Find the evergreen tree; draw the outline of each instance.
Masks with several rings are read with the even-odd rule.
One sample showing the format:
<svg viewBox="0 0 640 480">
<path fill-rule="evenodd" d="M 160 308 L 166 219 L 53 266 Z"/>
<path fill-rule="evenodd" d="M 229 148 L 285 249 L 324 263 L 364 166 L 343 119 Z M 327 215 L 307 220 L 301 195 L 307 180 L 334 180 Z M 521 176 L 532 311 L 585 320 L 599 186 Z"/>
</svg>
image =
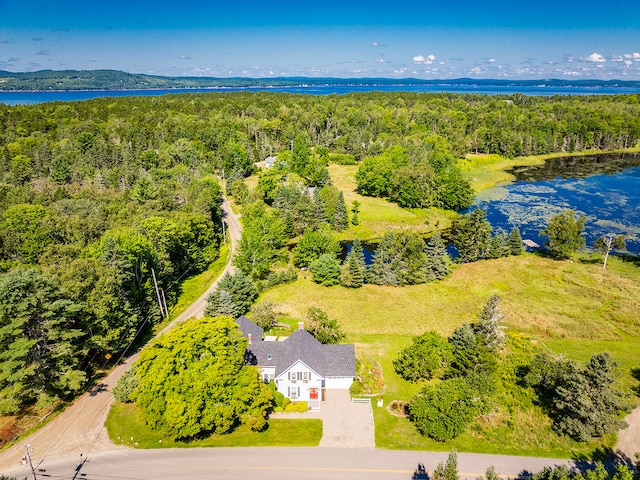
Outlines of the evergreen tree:
<svg viewBox="0 0 640 480">
<path fill-rule="evenodd" d="M 331 286 L 339 284 L 340 270 L 340 265 L 334 254 L 324 254 L 311 263 L 309 268 L 312 274 L 312 278 L 314 282 L 319 283 L 324 286 Z"/>
<path fill-rule="evenodd" d="M 351 211 L 352 213 L 351 223 L 356 227 L 359 223 L 359 210 L 360 204 L 361 203 L 356 200 L 355 199 L 352 203 Z"/>
<path fill-rule="evenodd" d="M 331 223 L 333 228 L 339 231 L 343 230 L 347 228 L 349 223 L 348 216 L 343 194 L 344 193 L 340 192 L 337 199 L 336 206 Z"/>
<path fill-rule="evenodd" d="M 253 302 L 258 297 L 258 292 L 257 288 L 250 278 L 244 275 L 243 270 L 237 270 L 233 275 L 226 273 L 220 281 L 214 292 L 207 297 L 208 305 L 205 310 L 205 314 L 209 316 L 228 315 L 234 318 L 249 311 Z"/>
<path fill-rule="evenodd" d="M 425 250 L 426 258 L 427 277 L 429 281 L 443 279 L 451 272 L 450 265 L 451 260 L 447 252 L 439 231 L 436 231 L 426 242 L 426 246 Z"/>
<path fill-rule="evenodd" d="M 420 235 L 413 232 L 392 232 L 386 233 L 381 240 L 374 256 L 373 261 L 369 269 L 369 283 L 384 285 L 396 285 L 400 286 L 424 283 L 428 278 L 427 258 L 424 250 L 425 244 Z"/>
<path fill-rule="evenodd" d="M 457 459 L 457 453 L 454 448 L 450 453 L 448 457 L 445 465 L 444 474 L 444 480 L 459 480 L 458 472 Z"/>
<path fill-rule="evenodd" d="M 492 229 L 491 225 L 486 218 L 486 213 L 482 208 L 477 208 L 453 221 L 452 228 L 452 233 L 453 241 L 459 254 L 458 259 L 458 263 L 466 263 L 488 258 L 491 242 L 491 235 Z"/>
<path fill-rule="evenodd" d="M 344 286 L 352 288 L 360 288 L 364 283 L 366 275 L 366 267 L 362 245 L 358 238 L 356 237 L 341 269 L 340 283 Z"/>
<path fill-rule="evenodd" d="M 488 258 L 495 259 L 505 257 L 510 254 L 510 250 L 506 234 L 503 232 L 495 235 L 491 238 L 489 251 Z"/>
<path fill-rule="evenodd" d="M 0 415 L 17 413 L 25 404 L 48 397 L 65 396 L 78 391 L 84 386 L 85 374 L 80 368 L 86 350 L 82 343 L 85 334 L 78 328 L 83 324 L 84 317 L 83 306 L 64 297 L 55 280 L 34 269 L 16 268 L 0 276 L 0 373 Z"/>
<path fill-rule="evenodd" d="M 509 235 L 507 240 L 508 244 L 509 254 L 512 255 L 520 255 L 524 252 L 523 245 L 523 241 L 518 227 L 514 227 L 511 231 Z"/>
<path fill-rule="evenodd" d="M 505 327 L 501 324 L 504 316 L 501 312 L 500 305 L 501 298 L 497 295 L 492 295 L 480 314 L 478 323 L 474 324 L 474 329 L 477 336 L 482 343 L 488 347 L 491 351 L 495 352 L 501 349 L 505 343 L 505 335 L 504 331 Z"/>
<path fill-rule="evenodd" d="M 325 208 L 325 204 L 321 195 L 321 189 L 315 188 L 313 191 L 314 213 L 315 218 L 321 223 L 329 220 L 327 217 L 327 213 Z"/>
</svg>

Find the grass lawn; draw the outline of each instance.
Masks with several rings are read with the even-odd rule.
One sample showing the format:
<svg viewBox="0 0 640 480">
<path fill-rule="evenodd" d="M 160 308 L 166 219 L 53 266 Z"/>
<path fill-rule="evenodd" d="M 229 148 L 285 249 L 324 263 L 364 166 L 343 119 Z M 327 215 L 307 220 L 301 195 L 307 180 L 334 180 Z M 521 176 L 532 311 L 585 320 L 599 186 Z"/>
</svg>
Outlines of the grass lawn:
<svg viewBox="0 0 640 480">
<path fill-rule="evenodd" d="M 392 400 L 410 401 L 421 389 L 421 385 L 408 383 L 393 372 L 392 361 L 413 336 L 430 329 L 448 335 L 464 322 L 473 322 L 492 293 L 501 295 L 505 320 L 510 332 L 519 333 L 577 360 L 587 360 L 592 353 L 608 350 L 621 367 L 620 385 L 628 393 L 638 388 L 637 370 L 640 366 L 637 353 L 640 349 L 640 268 L 615 257 L 607 270 L 585 257 L 582 261 L 556 261 L 531 254 L 520 256 L 461 265 L 445 280 L 422 285 L 400 288 L 367 285 L 359 289 L 348 289 L 338 286 L 328 288 L 312 283 L 307 273 L 296 283 L 277 287 L 264 293 L 262 297 L 278 304 L 287 317 L 303 318 L 308 306 L 317 305 L 338 321 L 347 334 L 347 341 L 355 343 L 357 354 L 372 357 L 381 363 L 385 379 L 384 408 L 379 408 L 373 402 L 377 446 L 381 448 L 449 451 L 453 446 L 460 451 L 563 457 L 587 457 L 599 449 L 612 447 L 615 441 L 613 436 L 582 444 L 560 437 L 553 432 L 550 420 L 532 401 L 530 393 L 524 392 L 513 409 L 513 402 L 497 400 L 495 410 L 478 418 L 468 432 L 450 442 L 438 443 L 422 437 L 407 419 L 391 415 L 385 408 Z"/>
<path fill-rule="evenodd" d="M 110 439 L 117 445 L 123 445 L 136 448 L 234 447 L 263 446 L 318 446 L 322 436 L 322 421 L 318 419 L 270 419 L 268 429 L 263 432 L 253 432 L 244 428 L 240 428 L 232 433 L 225 435 L 212 435 L 206 438 L 184 442 L 175 441 L 162 435 L 139 422 L 135 404 L 127 404 L 116 402 L 112 407 L 107 418 L 106 425 Z"/>
</svg>

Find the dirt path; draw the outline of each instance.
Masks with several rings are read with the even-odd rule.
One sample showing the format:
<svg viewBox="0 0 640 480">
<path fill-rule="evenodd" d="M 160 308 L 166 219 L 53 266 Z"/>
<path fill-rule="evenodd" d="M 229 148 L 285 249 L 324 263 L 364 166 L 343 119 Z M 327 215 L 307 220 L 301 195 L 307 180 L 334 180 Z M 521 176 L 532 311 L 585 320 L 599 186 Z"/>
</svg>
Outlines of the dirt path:
<svg viewBox="0 0 640 480">
<path fill-rule="evenodd" d="M 110 407 L 114 400 L 112 393 L 112 389 L 124 373 L 138 358 L 137 353 L 115 368 L 92 390 L 84 394 L 62 413 L 46 425 L 28 437 L 21 440 L 0 454 L 0 473 L 19 465 L 26 450 L 26 446 L 30 444 L 33 449 L 31 456 L 34 466 L 46 459 L 75 455 L 80 459 L 80 455 L 85 456 L 90 452 L 121 449 L 111 443 L 104 426 Z M 228 271 L 232 271 L 231 259 L 241 235 L 241 227 L 226 198 L 222 205 L 232 245 L 230 260 L 219 279 Z M 159 333 L 159 335 L 169 330 L 178 323 L 194 316 L 198 317 L 202 316 L 207 303 L 206 298 L 217 285 L 218 279 L 201 297 Z"/>
<path fill-rule="evenodd" d="M 635 455 L 640 453 L 640 407 L 636 407 L 626 418 L 628 425 L 626 429 L 620 431 L 618 437 L 616 445 L 614 449 L 615 453 L 620 456 L 635 463 L 636 459 Z"/>
</svg>

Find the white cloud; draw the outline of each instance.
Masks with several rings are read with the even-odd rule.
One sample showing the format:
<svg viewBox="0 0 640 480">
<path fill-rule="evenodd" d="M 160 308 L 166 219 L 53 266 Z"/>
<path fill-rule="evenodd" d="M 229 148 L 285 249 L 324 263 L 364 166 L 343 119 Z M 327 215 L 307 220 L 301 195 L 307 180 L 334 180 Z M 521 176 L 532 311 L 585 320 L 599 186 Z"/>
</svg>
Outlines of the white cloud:
<svg viewBox="0 0 640 480">
<path fill-rule="evenodd" d="M 378 63 L 387 63 L 387 61 L 385 59 L 381 58 L 377 58 L 376 61 Z"/>
<path fill-rule="evenodd" d="M 590 55 L 584 58 L 583 60 L 588 62 L 595 63 L 606 63 L 606 59 L 600 54 L 595 52 Z"/>
<path fill-rule="evenodd" d="M 632 65 L 634 63 L 630 60 L 625 60 L 624 63 L 624 65 L 628 67 Z"/>
<path fill-rule="evenodd" d="M 621 62 L 623 61 L 623 57 L 620 55 L 612 55 L 610 59 L 613 62 Z"/>
<path fill-rule="evenodd" d="M 380 46 L 379 42 L 372 42 L 371 45 L 373 47 L 380 47 L 381 45 Z"/>
<path fill-rule="evenodd" d="M 497 60 L 494 58 L 488 58 L 487 61 L 487 63 L 495 63 Z"/>
<path fill-rule="evenodd" d="M 426 57 L 422 55 L 417 55 L 412 58 L 413 63 L 416 64 L 422 64 L 429 65 L 433 63 L 436 59 L 436 55 L 431 54 Z"/>
<path fill-rule="evenodd" d="M 631 59 L 636 61 L 640 61 L 640 53 L 636 52 L 635 52 L 631 54 L 624 54 L 624 58 L 627 59 Z"/>
</svg>

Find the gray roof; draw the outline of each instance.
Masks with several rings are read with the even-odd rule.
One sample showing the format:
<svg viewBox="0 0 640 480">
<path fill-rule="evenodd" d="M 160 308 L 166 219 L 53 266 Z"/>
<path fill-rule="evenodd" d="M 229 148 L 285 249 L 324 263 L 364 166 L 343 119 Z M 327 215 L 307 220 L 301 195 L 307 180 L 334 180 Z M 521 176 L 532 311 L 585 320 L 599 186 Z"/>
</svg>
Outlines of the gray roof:
<svg viewBox="0 0 640 480">
<path fill-rule="evenodd" d="M 268 341 L 254 340 L 263 338 L 252 333 L 252 343 L 248 345 L 245 357 L 247 363 L 267 367 L 275 367 L 275 375 L 277 376 L 289 369 L 293 364 L 300 360 L 317 373 L 324 377 L 355 377 L 355 348 L 353 344 L 335 345 L 325 345 L 321 343 L 305 330 L 299 329 L 294 332 L 285 341 Z M 255 324 L 245 317 L 242 323 L 238 322 L 245 335 L 253 328 L 249 323 L 258 328 Z"/>
<path fill-rule="evenodd" d="M 243 315 L 236 319 L 236 321 L 241 329 L 244 336 L 248 338 L 248 334 L 252 334 L 252 341 L 258 341 L 262 340 L 264 331 L 262 328 L 253 322 L 248 318 Z"/>
</svg>

